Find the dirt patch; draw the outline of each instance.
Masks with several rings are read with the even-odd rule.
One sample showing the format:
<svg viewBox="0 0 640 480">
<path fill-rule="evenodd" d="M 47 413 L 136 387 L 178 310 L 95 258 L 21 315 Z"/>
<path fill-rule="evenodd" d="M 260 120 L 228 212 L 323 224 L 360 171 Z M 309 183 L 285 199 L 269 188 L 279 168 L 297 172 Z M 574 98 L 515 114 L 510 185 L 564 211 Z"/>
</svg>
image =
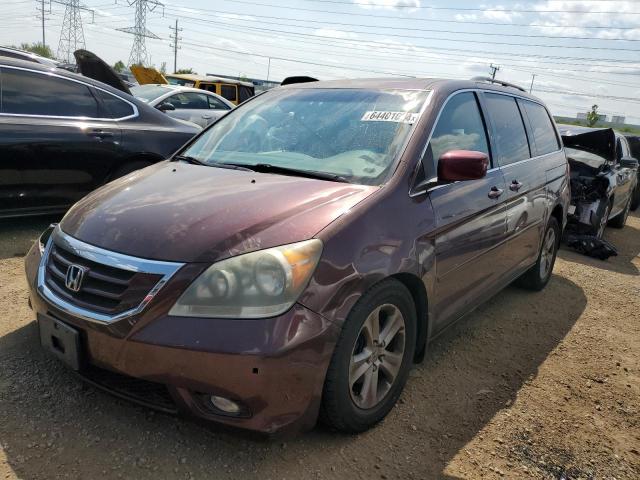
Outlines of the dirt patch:
<svg viewBox="0 0 640 480">
<path fill-rule="evenodd" d="M 509 288 L 447 332 L 431 346 L 425 362 L 415 368 L 399 404 L 377 428 L 357 436 L 338 435 L 320 428 L 294 439 L 274 441 L 151 412 L 81 385 L 71 373 L 39 350 L 29 307 L 21 257 L 48 221 L 38 220 L 0 223 L 0 478 L 150 478 L 254 478 L 258 479 L 335 478 L 391 479 L 396 478 L 603 478 L 640 479 L 640 361 L 640 218 L 636 213 L 623 231 L 607 229 L 607 238 L 619 248 L 619 256 L 603 262 L 562 250 L 550 285 L 540 294 Z"/>
</svg>

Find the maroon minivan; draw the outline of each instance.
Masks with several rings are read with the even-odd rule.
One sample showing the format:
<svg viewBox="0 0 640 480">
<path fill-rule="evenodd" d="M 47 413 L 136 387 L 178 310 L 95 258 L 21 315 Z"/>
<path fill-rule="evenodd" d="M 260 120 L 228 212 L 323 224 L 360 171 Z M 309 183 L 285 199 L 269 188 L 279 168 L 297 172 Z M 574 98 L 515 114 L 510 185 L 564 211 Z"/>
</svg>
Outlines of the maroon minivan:
<svg viewBox="0 0 640 480">
<path fill-rule="evenodd" d="M 278 88 L 247 101 L 193 139 L 172 159 L 130 174 L 95 191 L 73 206 L 60 223 L 45 232 L 26 257 L 26 270 L 42 345 L 90 382 L 121 397 L 168 412 L 186 412 L 205 419 L 263 432 L 294 431 L 313 427 L 319 416 L 329 425 L 344 432 L 361 432 L 385 417 L 400 396 L 412 365 L 423 358 L 429 339 L 514 281 L 533 290 L 543 289 L 551 275 L 570 200 L 567 161 L 553 119 L 541 101 L 514 87 L 482 80 L 376 79 L 304 83 Z"/>
</svg>

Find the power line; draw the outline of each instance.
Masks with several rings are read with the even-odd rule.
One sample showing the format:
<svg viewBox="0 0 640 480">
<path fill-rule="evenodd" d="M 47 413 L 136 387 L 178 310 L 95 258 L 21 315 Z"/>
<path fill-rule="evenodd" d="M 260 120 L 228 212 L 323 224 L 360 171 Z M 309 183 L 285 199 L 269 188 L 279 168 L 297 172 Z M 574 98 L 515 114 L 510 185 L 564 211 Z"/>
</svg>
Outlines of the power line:
<svg viewBox="0 0 640 480">
<path fill-rule="evenodd" d="M 386 60 L 396 63 L 408 63 L 412 65 L 416 64 L 416 59 L 425 63 L 448 65 L 452 63 L 444 60 L 451 59 L 457 60 L 459 58 L 467 60 L 470 59 L 468 55 L 450 53 L 442 54 L 437 54 L 426 52 L 422 52 L 426 55 L 436 55 L 436 57 L 430 56 L 425 56 L 414 53 L 411 54 L 411 58 L 403 55 L 398 55 L 398 52 L 389 52 L 390 57 L 371 52 L 370 50 L 359 48 L 355 45 L 335 45 L 328 42 L 316 42 L 304 39 L 297 42 L 306 45 L 319 45 L 325 47 L 330 46 L 335 49 L 346 49 L 351 53 L 349 54 L 316 50 L 308 48 L 301 50 L 287 46 L 287 51 L 292 51 L 301 52 L 305 54 L 316 53 L 323 55 L 330 55 L 333 57 L 346 57 L 352 59 L 354 56 L 354 52 L 366 52 L 366 58 L 373 61 L 378 60 Z M 607 82 L 597 78 L 584 75 L 585 72 L 590 73 L 608 73 L 610 72 L 592 71 L 583 69 L 577 70 L 562 68 L 563 71 L 571 71 L 581 73 L 582 77 L 574 77 L 555 75 L 560 78 L 567 78 L 585 81 L 604 83 L 635 88 L 640 88 L 640 85 L 633 85 L 620 82 Z M 524 65 L 500 62 L 503 65 L 509 67 L 518 67 L 512 69 L 530 73 L 529 70 L 519 70 L 531 66 L 530 62 Z M 261 38 L 259 42 L 259 47 L 269 46 L 277 48 L 280 47 Z M 245 33 L 243 40 L 247 46 L 251 41 L 243 30 L 238 30 L 231 28 L 227 28 L 233 32 L 241 32 Z M 210 32 L 190 28 L 190 32 L 199 33 L 210 35 Z M 555 70 L 541 66 L 536 68 L 536 70 L 547 72 Z M 585 64 L 580 64 L 575 63 L 562 63 L 560 64 L 575 66 L 583 65 L 592 66 Z M 476 60 L 476 63 L 490 62 L 488 59 L 481 60 Z M 223 27 L 217 27 L 221 29 L 228 29 Z"/>
<path fill-rule="evenodd" d="M 578 36 L 538 35 L 511 33 L 485 32 L 479 32 L 450 30 L 407 27 L 403 26 L 401 31 L 410 31 L 457 34 L 488 36 L 532 38 L 559 39 L 570 39 L 596 41 L 617 41 L 640 42 L 640 39 L 631 39 L 620 37 L 613 37 L 601 38 Z M 259 15 L 252 13 L 251 17 L 318 24 L 327 25 L 331 27 L 338 25 L 352 27 L 375 28 L 378 34 L 380 29 L 390 29 L 398 31 L 396 26 L 385 26 L 344 22 L 312 20 L 278 16 Z M 234 14 L 234 12 L 215 10 L 206 10 L 206 12 L 212 12 L 214 16 L 225 19 L 224 14 Z M 184 13 L 182 9 L 167 7 L 167 10 Z M 299 25 L 286 25 L 290 26 L 312 28 Z M 353 32 L 367 34 L 372 32 Z M 188 10 L 195 10 L 205 12 L 205 10 L 193 9 Z M 410 37 L 413 38 L 423 38 L 421 37 Z M 242 19 L 248 21 L 250 20 Z"/>
<path fill-rule="evenodd" d="M 410 5 L 398 3 L 393 8 L 408 9 L 439 10 L 448 11 L 478 11 L 483 12 L 487 11 L 494 12 L 532 13 L 562 13 L 593 14 L 618 14 L 621 12 L 607 11 L 572 10 L 561 10 L 539 9 L 541 10 L 521 9 L 483 8 L 463 7 L 443 7 L 427 5 L 426 6 L 416 5 Z M 342 0 L 305 0 L 310 2 L 334 4 L 341 4 L 353 6 L 355 3 Z M 640 12 L 623 12 L 626 14 L 640 14 Z M 238 0 L 228 0 L 231 1 L 237 1 L 237 3 L 245 3 Z M 377 6 L 385 6 L 382 4 L 378 4 Z M 371 5 L 376 6 L 376 4 Z"/>
<path fill-rule="evenodd" d="M 446 23 L 463 24 L 486 25 L 517 27 L 563 28 L 599 29 L 614 30 L 636 30 L 638 27 L 622 27 L 614 26 L 554 24 L 516 23 L 492 22 L 472 20 L 457 20 L 429 18 L 429 19 L 412 16 L 384 15 L 359 12 L 350 12 L 307 8 L 255 2 L 240 0 L 227 0 L 225 1 L 265 7 L 285 9 L 291 11 L 296 11 L 316 13 L 333 14 L 344 16 L 366 17 L 382 19 L 388 19 L 401 20 L 406 23 L 408 21 L 415 21 L 433 23 Z M 193 11 L 219 12 L 219 10 L 196 9 L 188 8 Z M 237 11 L 230 12 L 226 11 L 225 13 L 238 15 Z"/>
<path fill-rule="evenodd" d="M 289 10 L 308 11 L 322 13 L 333 13 L 342 15 L 369 16 L 383 18 L 392 18 L 406 20 L 411 20 L 411 17 L 379 15 L 370 14 L 339 11 L 332 11 L 289 6 L 287 5 L 278 5 L 261 3 L 245 0 L 224 0 L 233 3 L 247 4 L 255 6 L 262 6 L 278 8 L 283 8 Z M 550 10 L 533 10 L 528 13 L 571 13 L 571 11 L 559 10 L 560 11 Z M 493 11 L 503 13 L 514 12 L 516 11 L 507 9 L 503 10 L 498 10 L 494 9 Z M 576 13 L 604 13 L 619 14 L 620 12 L 594 12 L 573 12 Z M 475 9 L 478 11 L 489 11 L 486 9 Z M 601 28 L 599 27 L 590 27 L 583 27 L 585 28 Z M 526 11 L 523 10 L 519 10 L 518 13 Z M 350 5 L 355 5 L 352 3 L 347 3 Z M 636 14 L 640 12 L 632 12 Z"/>
<path fill-rule="evenodd" d="M 330 38 L 326 36 L 309 33 L 295 32 L 284 30 L 243 25 L 237 25 L 201 18 L 191 17 L 183 15 L 174 15 L 182 19 L 228 27 L 233 26 L 240 27 L 249 30 L 323 39 L 324 41 L 328 40 L 357 43 L 362 43 L 370 45 L 378 45 L 389 48 L 390 43 L 372 40 L 368 40 L 337 38 Z M 557 56 L 508 52 L 503 52 L 499 53 L 465 49 L 457 49 L 437 47 L 429 47 L 429 49 L 436 50 L 441 50 L 460 51 L 468 54 L 479 53 L 489 53 L 490 55 L 511 56 L 515 56 L 521 58 L 524 56 L 535 58 L 546 58 L 576 60 L 595 61 L 638 64 L 638 60 L 630 60 L 610 58 L 577 57 L 567 56 Z M 519 44 L 514 44 L 499 42 L 480 42 L 483 43 L 494 43 L 527 47 L 542 47 L 545 45 Z M 447 41 L 463 41 L 469 43 L 481 43 L 477 41 L 467 40 L 451 39 Z M 442 38 L 420 37 L 411 37 L 422 39 L 443 40 Z M 250 22 L 255 22 L 255 21 L 244 19 L 233 19 L 237 21 Z M 267 22 L 258 22 L 262 24 L 267 23 L 288 26 L 290 25 Z M 343 33 L 359 33 L 345 30 L 339 31 Z M 573 48 L 571 47 L 557 46 L 557 48 Z M 410 45 L 413 47 L 426 48 L 426 47 Z M 628 51 L 637 52 L 635 48 Z M 611 50 L 603 47 L 602 50 Z M 592 48 L 595 50 L 600 50 L 600 48 Z"/>
<path fill-rule="evenodd" d="M 146 20 L 147 10 L 151 12 L 155 10 L 158 6 L 165 6 L 157 0 L 128 0 L 129 7 L 135 5 L 136 9 L 135 14 L 135 25 L 131 27 L 117 29 L 117 30 L 134 35 L 134 41 L 130 55 L 129 64 L 147 65 L 149 62 L 145 40 L 147 38 L 154 38 L 158 39 L 159 37 L 146 28 Z"/>
</svg>

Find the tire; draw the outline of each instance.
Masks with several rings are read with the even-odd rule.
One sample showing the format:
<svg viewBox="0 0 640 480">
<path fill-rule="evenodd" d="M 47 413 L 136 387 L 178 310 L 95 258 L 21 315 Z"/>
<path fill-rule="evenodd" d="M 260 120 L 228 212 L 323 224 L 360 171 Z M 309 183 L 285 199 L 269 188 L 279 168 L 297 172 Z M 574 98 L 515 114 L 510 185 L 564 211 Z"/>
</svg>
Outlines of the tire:
<svg viewBox="0 0 640 480">
<path fill-rule="evenodd" d="M 615 217 L 613 219 L 609 220 L 608 225 L 614 228 L 620 229 L 624 228 L 629 214 L 631 203 L 631 199 L 629 199 L 626 204 L 624 210 Z"/>
<path fill-rule="evenodd" d="M 109 178 L 109 182 L 124 176 L 132 172 L 146 167 L 151 165 L 151 163 L 146 161 L 134 161 L 123 164 L 119 167 L 113 172 Z"/>
<path fill-rule="evenodd" d="M 633 192 L 630 206 L 630 210 L 632 211 L 636 211 L 640 205 L 640 178 L 639 176 L 638 181 L 638 182 Z"/>
<path fill-rule="evenodd" d="M 366 431 L 384 418 L 396 403 L 405 385 L 414 357 L 417 323 L 415 306 L 411 295 L 404 285 L 393 279 L 387 279 L 374 286 L 364 294 L 353 308 L 345 322 L 328 369 L 324 385 L 320 417 L 321 421 L 336 430 L 347 433 L 356 433 Z M 370 336 L 375 321 L 379 327 L 378 340 L 382 339 L 386 326 L 401 326 L 395 335 L 389 335 L 387 343 L 372 344 Z M 365 387 L 376 385 L 375 390 Z"/>
<path fill-rule="evenodd" d="M 519 278 L 515 283 L 520 287 L 535 291 L 540 291 L 546 286 L 551 277 L 556 258 L 561 236 L 561 231 L 557 220 L 553 217 L 551 217 L 546 227 L 537 262 Z"/>
<path fill-rule="evenodd" d="M 594 234 L 598 239 L 602 239 L 607 225 L 609 221 L 609 217 L 613 201 L 609 201 L 605 206 L 604 210 L 598 220 L 594 226 Z"/>
</svg>

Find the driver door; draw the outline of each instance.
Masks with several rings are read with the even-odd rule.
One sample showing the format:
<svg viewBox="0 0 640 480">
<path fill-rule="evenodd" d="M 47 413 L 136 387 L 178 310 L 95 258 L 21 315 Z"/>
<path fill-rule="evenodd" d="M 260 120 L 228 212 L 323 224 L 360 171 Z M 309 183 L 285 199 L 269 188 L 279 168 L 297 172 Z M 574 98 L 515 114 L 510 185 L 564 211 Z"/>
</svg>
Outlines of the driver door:
<svg viewBox="0 0 640 480">
<path fill-rule="evenodd" d="M 493 162 L 483 116 L 475 92 L 461 92 L 450 98 L 440 114 L 427 150 L 427 159 L 437 166 L 437 159 L 443 154 L 452 150 L 472 150 L 486 153 L 492 162 L 486 176 L 480 180 L 459 181 L 434 187 L 429 194 L 436 218 L 435 254 L 436 258 L 436 278 L 434 304 L 436 329 L 442 328 L 479 304 L 499 284 L 506 270 L 501 253 L 506 237 L 506 187 L 502 172 Z"/>
</svg>

